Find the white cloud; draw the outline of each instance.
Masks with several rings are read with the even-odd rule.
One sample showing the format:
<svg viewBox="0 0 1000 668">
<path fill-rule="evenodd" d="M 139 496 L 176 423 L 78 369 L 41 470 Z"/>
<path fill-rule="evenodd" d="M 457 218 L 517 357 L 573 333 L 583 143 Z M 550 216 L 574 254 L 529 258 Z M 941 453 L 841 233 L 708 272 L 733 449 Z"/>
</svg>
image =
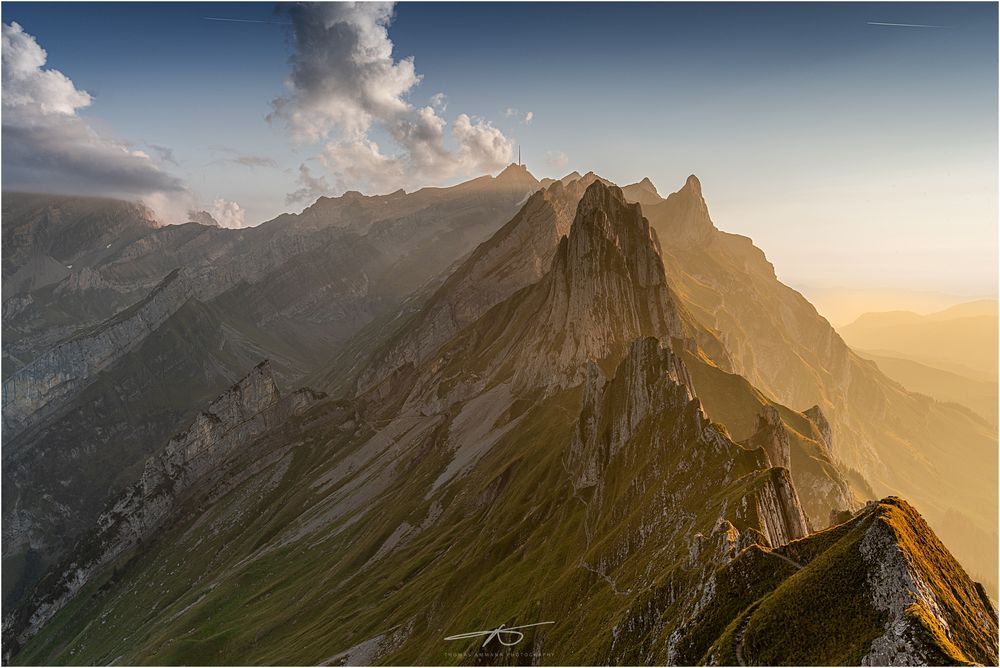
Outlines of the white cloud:
<svg viewBox="0 0 1000 668">
<path fill-rule="evenodd" d="M 293 50 L 287 95 L 274 100 L 269 120 L 283 122 L 296 142 L 323 143 L 318 157 L 339 190 L 353 189 L 380 192 L 446 182 L 455 178 L 499 169 L 509 162 L 513 153 L 511 142 L 489 122 L 460 113 L 450 128 L 442 114 L 447 108 L 447 97 L 440 92 L 431 96 L 429 105 L 418 109 L 405 99 L 422 78 L 416 73 L 413 57 L 394 60 L 388 29 L 393 13 L 392 3 L 320 3 L 293 6 L 289 11 L 293 27 Z M 300 188 L 288 196 L 289 201 L 298 201 L 318 190 L 317 178 L 302 166 L 299 177 Z M 372 133 L 389 137 L 388 147 L 380 145 L 372 137 Z"/>
<path fill-rule="evenodd" d="M 567 154 L 561 151 L 551 150 L 553 151 L 547 151 L 545 155 L 545 161 L 546 165 L 554 169 L 559 170 L 563 169 L 568 165 L 569 161 Z"/>
<path fill-rule="evenodd" d="M 534 113 L 530 111 L 522 113 L 518 108 L 507 107 L 504 112 L 504 116 L 507 118 L 513 118 L 517 120 L 522 124 L 527 125 L 531 123 L 534 117 Z"/>
<path fill-rule="evenodd" d="M 470 169 L 481 171 L 492 171 L 510 161 L 513 150 L 511 141 L 489 122 L 484 120 L 473 121 L 467 114 L 459 114 L 453 128 L 453 134 L 459 145 L 458 155 L 459 161 Z"/>
<path fill-rule="evenodd" d="M 166 195 L 184 193 L 184 185 L 178 178 L 166 172 L 144 152 L 131 148 L 128 144 L 99 134 L 76 112 L 90 105 L 93 99 L 87 92 L 77 89 L 69 78 L 57 70 L 45 68 L 47 54 L 34 37 L 16 23 L 2 25 L 2 123 L 4 188 L 123 197 L 141 197 L 153 208 L 165 201 Z M 167 162 L 173 155 L 161 147 L 151 147 Z"/>
<path fill-rule="evenodd" d="M 236 202 L 226 200 L 222 198 L 216 198 L 208 211 L 219 224 L 221 228 L 238 229 L 246 227 L 245 214 L 245 210 Z"/>
<path fill-rule="evenodd" d="M 431 96 L 430 101 L 431 106 L 442 112 L 446 111 L 448 105 L 447 96 L 443 93 L 439 92 Z"/>
<path fill-rule="evenodd" d="M 268 118 L 285 120 L 296 138 L 301 141 L 324 140 L 334 133 L 340 133 L 352 139 L 363 137 L 374 121 L 394 117 L 408 111 L 410 106 L 403 98 L 420 79 L 415 71 L 412 57 L 397 61 L 392 58 L 393 42 L 389 39 L 387 28 L 392 16 L 393 4 L 380 2 L 332 2 L 293 6 L 289 11 L 293 23 L 294 51 L 290 61 L 292 68 L 287 83 L 289 94 L 273 101 L 274 111 Z"/>
<path fill-rule="evenodd" d="M 299 188 L 286 196 L 286 204 L 292 204 L 303 201 L 310 202 L 319 198 L 319 197 L 331 194 L 332 189 L 322 175 L 314 176 L 305 164 L 300 164 L 297 180 Z"/>
</svg>

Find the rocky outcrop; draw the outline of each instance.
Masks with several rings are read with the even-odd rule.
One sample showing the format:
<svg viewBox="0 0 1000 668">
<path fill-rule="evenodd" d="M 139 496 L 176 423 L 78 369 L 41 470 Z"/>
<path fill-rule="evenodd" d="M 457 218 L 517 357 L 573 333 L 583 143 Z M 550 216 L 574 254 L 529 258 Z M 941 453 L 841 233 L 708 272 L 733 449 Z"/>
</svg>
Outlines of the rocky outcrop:
<svg viewBox="0 0 1000 668">
<path fill-rule="evenodd" d="M 596 363 L 589 366 L 581 414 L 570 448 L 567 466 L 577 492 L 594 487 L 593 498 L 600 500 L 606 495 L 607 470 L 616 459 L 625 457 L 624 471 L 639 467 L 643 455 L 622 453 L 637 443 L 649 448 L 642 434 L 654 434 L 652 442 L 669 452 L 681 462 L 678 466 L 682 471 L 694 471 L 717 459 L 723 468 L 733 466 L 733 461 L 743 460 L 752 469 L 747 475 L 747 490 L 737 507 L 734 520 L 744 527 L 754 527 L 766 537 L 770 546 L 777 547 L 809 534 L 809 526 L 787 469 L 770 466 L 767 457 L 744 451 L 708 421 L 694 393 L 691 378 L 681 358 L 651 337 L 633 342 L 611 380 L 607 379 Z M 667 475 L 679 475 L 676 470 Z"/>
<path fill-rule="evenodd" d="M 714 233 L 718 232 L 713 223 L 703 196 L 701 183 L 695 175 L 690 175 L 681 189 L 671 194 L 659 203 L 648 203 L 644 205 L 648 216 L 671 221 L 660 230 L 673 246 L 688 247 L 696 247 L 703 246 L 711 242 Z"/>
<path fill-rule="evenodd" d="M 628 342 L 650 335 L 663 341 L 685 337 L 685 328 L 676 299 L 667 284 L 656 238 L 642 214 L 639 205 L 627 203 L 620 189 L 597 181 L 589 186 L 580 201 L 570 234 L 558 246 L 550 272 L 536 287 L 543 303 L 530 327 L 533 333 L 523 356 L 533 363 L 519 368 L 517 382 L 528 387 L 561 382 L 564 386 L 581 382 L 586 360 L 604 360 L 613 355 L 622 355 Z"/>
<path fill-rule="evenodd" d="M 791 467 L 790 445 L 788 433 L 777 409 L 771 405 L 766 405 L 756 419 L 754 433 L 746 443 L 747 447 L 753 448 L 762 447 L 768 455 L 771 465 L 788 469 Z"/>
<path fill-rule="evenodd" d="M 833 454 L 833 435 L 832 428 L 829 422 L 818 405 L 815 405 L 802 413 L 813 421 L 822 437 L 824 445 L 829 453 Z"/>
<path fill-rule="evenodd" d="M 779 547 L 810 534 L 808 523 L 795 489 L 792 484 L 788 470 L 783 468 L 771 468 L 755 493 L 756 512 L 764 533 L 772 547 Z"/>
<path fill-rule="evenodd" d="M 429 300 L 414 323 L 375 354 L 375 358 L 358 379 L 357 391 L 366 391 L 405 364 L 419 364 L 435 352 L 441 345 L 498 303 L 508 298 L 519 290 L 537 281 L 548 271 L 560 239 L 568 234 L 579 201 L 585 189 L 596 177 L 591 176 L 564 184 L 559 180 L 532 195 L 516 215 L 493 236 L 478 246 L 473 252 L 447 279 Z"/>
<path fill-rule="evenodd" d="M 638 428 L 645 420 L 666 412 L 686 413 L 690 404 L 694 410 L 692 417 L 697 421 L 705 419 L 693 394 L 691 381 L 683 362 L 667 348 L 663 348 L 655 338 L 645 338 L 634 342 L 612 379 L 608 380 L 597 364 L 591 363 L 588 368 L 580 419 L 570 449 L 570 470 L 574 473 L 573 486 L 582 489 L 599 485 L 608 462 L 635 436 Z"/>
<path fill-rule="evenodd" d="M 283 396 L 276 385 L 269 362 L 264 361 L 217 399 L 182 432 L 172 437 L 163 450 L 146 461 L 140 479 L 120 495 L 99 518 L 95 529 L 85 535 L 60 568 L 39 584 L 33 597 L 4 622 L 5 630 L 19 644 L 32 635 L 85 585 L 96 571 L 149 536 L 185 495 L 198 481 L 220 468 L 238 449 L 308 408 L 323 396 L 308 389 L 302 389 Z"/>
<path fill-rule="evenodd" d="M 940 542 L 920 515 L 904 501 L 893 496 L 878 502 L 871 502 L 867 509 L 872 519 L 859 545 L 860 556 L 866 570 L 867 592 L 875 608 L 885 615 L 884 632 L 873 641 L 861 664 L 866 666 L 937 665 L 952 663 L 977 663 L 997 665 L 997 614 L 994 605 L 982 593 L 982 587 L 972 581 Z"/>
<path fill-rule="evenodd" d="M 14 435 L 71 396 L 91 380 L 95 374 L 138 344 L 176 311 L 189 297 L 188 284 L 181 272 L 177 270 L 172 272 L 143 300 L 96 328 L 76 334 L 18 371 L 3 382 L 3 422 L 5 434 Z"/>
<path fill-rule="evenodd" d="M 627 201 L 639 203 L 644 206 L 654 205 L 664 201 L 657 191 L 653 184 L 647 176 L 637 183 L 628 185 L 622 188 L 624 194 Z"/>
</svg>

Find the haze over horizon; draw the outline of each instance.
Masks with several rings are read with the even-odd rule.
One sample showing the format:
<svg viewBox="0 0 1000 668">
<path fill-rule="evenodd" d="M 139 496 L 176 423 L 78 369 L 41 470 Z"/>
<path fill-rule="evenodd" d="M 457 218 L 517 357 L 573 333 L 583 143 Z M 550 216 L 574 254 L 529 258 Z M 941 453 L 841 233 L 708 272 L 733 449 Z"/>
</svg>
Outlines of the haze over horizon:
<svg viewBox="0 0 1000 668">
<path fill-rule="evenodd" d="M 681 186 L 689 172 L 700 176 L 713 218 L 720 229 L 749 236 L 767 253 L 781 279 L 811 295 L 835 288 L 944 293 L 963 298 L 995 296 L 997 279 L 997 69 L 995 4 L 845 4 L 820 6 L 588 4 L 570 12 L 556 4 L 380 4 L 277 7 L 267 3 L 193 3 L 173 7 L 127 4 L 105 7 L 4 3 L 4 188 L 37 190 L 40 176 L 49 191 L 142 198 L 164 216 L 182 222 L 190 209 L 208 209 L 224 226 L 250 226 L 352 188 L 371 194 L 453 183 L 501 169 L 522 153 L 524 163 L 538 178 L 592 170 L 622 185 L 650 177 L 663 196 Z M 932 30 L 873 22 L 941 26 Z"/>
</svg>

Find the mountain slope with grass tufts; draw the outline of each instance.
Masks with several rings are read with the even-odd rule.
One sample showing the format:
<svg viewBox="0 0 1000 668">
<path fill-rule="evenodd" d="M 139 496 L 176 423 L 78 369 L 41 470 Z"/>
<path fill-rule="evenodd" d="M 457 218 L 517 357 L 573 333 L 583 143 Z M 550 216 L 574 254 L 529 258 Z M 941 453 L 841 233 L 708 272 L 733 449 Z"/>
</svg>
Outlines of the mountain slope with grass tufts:
<svg viewBox="0 0 1000 668">
<path fill-rule="evenodd" d="M 17 648 L 10 663 L 309 664 L 553 664 L 787 662 L 847 663 L 940 658 L 995 662 L 996 615 L 984 596 L 910 507 L 891 499 L 863 510 L 845 523 L 814 535 L 796 487 L 796 439 L 829 445 L 821 412 L 796 413 L 770 403 L 742 378 L 748 409 L 733 414 L 754 429 L 741 445 L 707 416 L 699 396 L 707 369 L 732 377 L 711 361 L 665 273 L 655 232 L 618 188 L 595 181 L 584 191 L 572 223 L 540 277 L 499 300 L 429 353 L 414 356 L 356 398 L 334 400 L 313 393 L 282 420 L 265 420 L 234 447 L 227 439 L 209 439 L 218 455 L 189 475 L 164 512 L 159 493 L 122 498 L 115 521 L 93 529 L 58 577 L 46 578 L 18 614 L 5 618 L 5 648 Z M 106 563 L 72 579 L 87 555 L 82 550 L 114 526 L 141 527 Z M 501 626 L 530 626 L 514 647 L 450 637 Z M 72 582 L 75 590 L 45 624 L 32 626 L 53 582 Z M 833 598 L 839 626 L 834 633 L 817 618 L 824 610 L 801 614 L 822 595 Z M 273 406 L 273 391 L 246 394 Z"/>
</svg>

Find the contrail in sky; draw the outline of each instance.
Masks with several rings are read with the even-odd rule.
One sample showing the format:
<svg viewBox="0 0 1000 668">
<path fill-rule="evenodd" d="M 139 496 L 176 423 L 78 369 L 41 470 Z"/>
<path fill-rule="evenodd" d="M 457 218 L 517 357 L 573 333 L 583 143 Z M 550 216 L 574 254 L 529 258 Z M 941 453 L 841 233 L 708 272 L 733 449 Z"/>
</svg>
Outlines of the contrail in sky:
<svg viewBox="0 0 1000 668">
<path fill-rule="evenodd" d="M 924 28 L 933 28 L 937 29 L 942 28 L 946 28 L 949 26 L 934 25 L 901 23 L 879 22 L 868 21 L 866 25 L 881 26 L 901 27 Z"/>
<path fill-rule="evenodd" d="M 291 22 L 283 22 L 258 20 L 216 17 L 202 17 L 206 20 L 216 21 L 233 22 L 253 23 L 262 24 L 291 25 Z"/>
</svg>

